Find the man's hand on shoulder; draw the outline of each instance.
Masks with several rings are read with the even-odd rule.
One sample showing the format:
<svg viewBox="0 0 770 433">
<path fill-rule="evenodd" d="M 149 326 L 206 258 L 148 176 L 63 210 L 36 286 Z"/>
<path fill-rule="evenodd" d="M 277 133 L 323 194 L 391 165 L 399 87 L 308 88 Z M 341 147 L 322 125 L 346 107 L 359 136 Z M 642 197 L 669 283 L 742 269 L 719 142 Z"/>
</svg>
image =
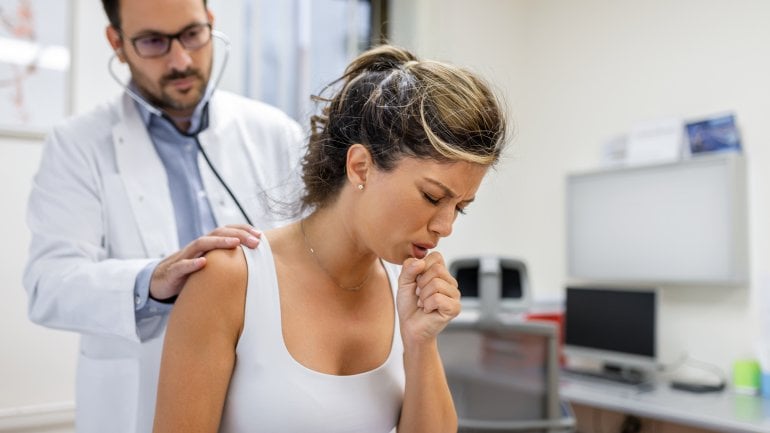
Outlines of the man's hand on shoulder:
<svg viewBox="0 0 770 433">
<path fill-rule="evenodd" d="M 167 257 L 158 264 L 152 275 L 150 285 L 150 297 L 161 302 L 173 298 L 178 295 L 190 274 L 194 273 L 204 267 L 206 263 L 206 258 L 202 256 L 213 249 L 233 249 L 240 245 L 255 249 L 258 245 L 261 232 L 248 225 L 228 225 L 217 229 L 193 241 L 179 251 Z"/>
</svg>

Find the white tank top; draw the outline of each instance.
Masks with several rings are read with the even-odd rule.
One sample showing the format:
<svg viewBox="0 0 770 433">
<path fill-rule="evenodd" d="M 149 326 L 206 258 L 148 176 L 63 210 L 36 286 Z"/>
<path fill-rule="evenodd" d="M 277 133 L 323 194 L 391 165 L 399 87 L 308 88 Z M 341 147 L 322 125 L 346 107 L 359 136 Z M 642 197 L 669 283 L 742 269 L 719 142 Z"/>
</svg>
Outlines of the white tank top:
<svg viewBox="0 0 770 433">
<path fill-rule="evenodd" d="M 272 433 L 381 433 L 395 432 L 402 404 L 405 380 L 403 365 L 403 348 L 396 316 L 390 353 L 386 361 L 375 369 L 355 375 L 340 376 L 321 373 L 303 366 L 290 355 L 283 340 L 278 287 L 274 260 L 267 239 L 263 234 L 259 247 L 254 250 L 243 248 L 247 262 L 248 276 L 243 331 L 236 348 L 236 361 L 226 400 L 220 429 L 221 433 L 267 432 Z M 394 311 L 399 266 L 384 263 L 394 295 Z"/>
</svg>

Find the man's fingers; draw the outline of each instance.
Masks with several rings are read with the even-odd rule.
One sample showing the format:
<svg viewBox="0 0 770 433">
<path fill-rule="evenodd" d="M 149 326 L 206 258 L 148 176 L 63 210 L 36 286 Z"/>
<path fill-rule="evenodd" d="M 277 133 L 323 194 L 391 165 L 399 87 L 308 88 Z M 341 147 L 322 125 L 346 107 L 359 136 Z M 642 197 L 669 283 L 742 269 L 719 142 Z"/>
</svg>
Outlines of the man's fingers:
<svg viewBox="0 0 770 433">
<path fill-rule="evenodd" d="M 231 225 L 229 226 L 219 227 L 203 237 L 221 237 L 238 238 L 240 243 L 250 248 L 256 248 L 259 242 L 259 238 L 261 237 L 261 233 L 252 227 L 247 225 Z"/>
<path fill-rule="evenodd" d="M 226 226 L 224 227 L 226 227 L 238 229 L 248 232 L 254 236 L 258 238 L 261 237 L 262 233 L 261 231 L 254 227 L 250 225 L 246 224 L 231 224 Z"/>
<path fill-rule="evenodd" d="M 203 257 L 185 259 L 179 259 L 178 257 L 171 263 L 161 263 L 155 270 L 152 277 L 149 290 L 151 296 L 157 299 L 167 299 L 175 295 L 179 294 L 185 281 L 190 274 L 199 270 L 205 266 L 207 260 Z"/>
<path fill-rule="evenodd" d="M 181 286 L 189 275 L 199 270 L 205 266 L 206 260 L 203 256 L 191 259 L 184 259 L 171 264 L 166 271 L 166 277 L 168 282 L 173 286 L 179 285 L 181 290 Z"/>
<path fill-rule="evenodd" d="M 197 257 L 197 258 L 181 260 L 171 265 L 168 269 L 168 273 L 169 279 L 176 280 L 184 280 L 190 274 L 199 270 L 205 266 L 206 262 L 206 257 Z"/>
<path fill-rule="evenodd" d="M 193 241 L 181 251 L 181 259 L 190 259 L 202 256 L 209 251 L 216 249 L 231 249 L 236 247 L 242 243 L 240 239 L 236 237 L 204 236 Z"/>
</svg>

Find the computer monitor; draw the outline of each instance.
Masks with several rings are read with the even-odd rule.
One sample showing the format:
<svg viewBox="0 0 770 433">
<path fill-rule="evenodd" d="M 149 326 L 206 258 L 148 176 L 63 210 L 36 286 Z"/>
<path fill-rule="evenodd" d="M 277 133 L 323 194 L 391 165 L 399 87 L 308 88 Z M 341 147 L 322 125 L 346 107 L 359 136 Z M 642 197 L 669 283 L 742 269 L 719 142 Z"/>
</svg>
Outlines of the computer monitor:
<svg viewBox="0 0 770 433">
<path fill-rule="evenodd" d="M 745 158 L 735 153 L 719 153 L 714 155 L 704 155 L 681 162 L 599 170 L 594 172 L 570 174 L 567 178 L 565 189 L 567 276 L 575 280 L 631 285 L 689 284 L 744 285 L 748 279 L 748 245 Z"/>
<path fill-rule="evenodd" d="M 468 312 L 474 311 L 478 313 L 482 319 L 495 321 L 500 313 L 520 313 L 528 310 L 530 303 L 530 291 L 526 264 L 520 260 L 506 257 L 490 256 L 481 256 L 456 259 L 450 265 L 450 273 L 457 279 L 460 291 L 463 311 Z"/>
<path fill-rule="evenodd" d="M 565 352 L 568 357 L 588 357 L 602 362 L 606 373 L 613 373 L 628 378 L 638 377 L 642 381 L 657 368 L 658 357 L 657 338 L 657 321 L 658 299 L 657 289 L 589 287 L 567 287 L 566 294 L 564 326 L 565 338 Z"/>
</svg>

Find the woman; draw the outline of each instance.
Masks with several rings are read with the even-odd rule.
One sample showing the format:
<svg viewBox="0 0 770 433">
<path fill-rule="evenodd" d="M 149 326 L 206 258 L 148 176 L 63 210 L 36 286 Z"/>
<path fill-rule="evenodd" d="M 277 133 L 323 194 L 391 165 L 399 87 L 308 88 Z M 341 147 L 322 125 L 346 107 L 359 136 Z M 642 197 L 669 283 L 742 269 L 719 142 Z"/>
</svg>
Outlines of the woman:
<svg viewBox="0 0 770 433">
<path fill-rule="evenodd" d="M 457 419 L 437 348 L 436 336 L 460 311 L 460 293 L 439 252 L 430 252 L 442 237 L 450 235 L 454 219 L 471 203 L 486 171 L 499 158 L 505 133 L 504 117 L 495 96 L 479 78 L 464 70 L 443 63 L 417 60 L 409 51 L 383 45 L 357 57 L 338 81 L 339 87 L 320 116 L 313 119 L 313 131 L 302 167 L 306 191 L 301 205 L 313 212 L 299 222 L 265 233 L 257 250 L 222 250 L 207 254 L 208 265 L 189 279 L 170 318 L 163 355 L 155 423 L 155 432 L 391 432 L 457 432 Z"/>
</svg>

